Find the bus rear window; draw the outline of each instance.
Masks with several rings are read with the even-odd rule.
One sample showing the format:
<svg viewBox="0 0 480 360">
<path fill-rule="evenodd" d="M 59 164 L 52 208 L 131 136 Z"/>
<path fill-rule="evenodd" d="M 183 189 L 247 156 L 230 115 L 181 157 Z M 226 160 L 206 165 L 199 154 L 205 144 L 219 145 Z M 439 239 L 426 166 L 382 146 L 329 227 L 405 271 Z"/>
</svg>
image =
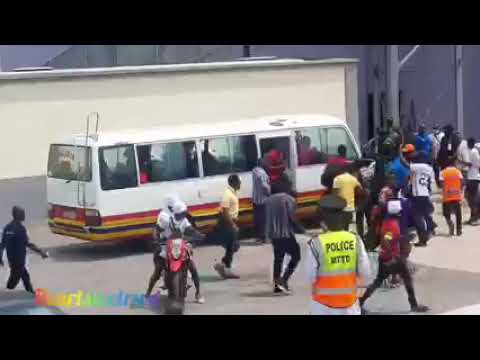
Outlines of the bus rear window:
<svg viewBox="0 0 480 360">
<path fill-rule="evenodd" d="M 116 190 L 136 187 L 138 182 L 137 179 L 137 174 L 135 154 L 133 145 L 123 145 L 121 146 L 109 147 L 100 149 L 99 154 L 101 184 L 102 190 Z"/>
<path fill-rule="evenodd" d="M 48 164 L 48 170 L 47 174 L 49 178 L 61 179 L 69 181 L 82 181 L 86 182 L 91 181 L 91 148 L 86 147 L 67 145 L 51 145 L 50 150 Z"/>
</svg>

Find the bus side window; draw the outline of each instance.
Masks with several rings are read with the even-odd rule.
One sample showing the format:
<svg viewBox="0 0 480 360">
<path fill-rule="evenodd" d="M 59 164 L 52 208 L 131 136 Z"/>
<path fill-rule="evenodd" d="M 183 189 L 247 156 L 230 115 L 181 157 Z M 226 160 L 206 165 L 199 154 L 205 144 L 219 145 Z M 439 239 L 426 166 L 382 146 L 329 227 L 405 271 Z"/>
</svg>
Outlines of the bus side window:
<svg viewBox="0 0 480 360">
<path fill-rule="evenodd" d="M 101 180 L 102 190 L 113 190 L 137 187 L 137 176 L 134 150 L 133 145 L 121 146 L 102 148 L 99 151 Z"/>
<path fill-rule="evenodd" d="M 142 146 L 137 147 L 137 153 L 140 161 L 145 164 L 139 167 L 143 173 L 141 176 L 142 183 L 151 182 L 157 182 L 181 180 L 199 177 L 199 168 L 196 150 L 196 145 L 194 141 L 185 141 L 187 142 L 167 143 L 161 143 L 149 145 L 149 150 L 139 155 L 143 151 Z"/>
<path fill-rule="evenodd" d="M 298 165 L 301 166 L 313 165 L 326 163 L 327 159 L 324 152 L 325 145 L 325 136 L 322 128 L 306 128 L 296 132 L 295 140 L 296 140 L 297 147 Z"/>
<path fill-rule="evenodd" d="M 151 178 L 152 169 L 151 154 L 151 145 L 141 145 L 137 146 L 137 150 L 138 164 L 140 179 L 140 183 L 143 184 L 150 182 Z"/>
<path fill-rule="evenodd" d="M 339 145 L 345 145 L 347 150 L 346 156 L 348 160 L 354 160 L 358 159 L 358 155 L 352 142 L 348 134 L 344 128 L 340 127 L 333 127 L 324 129 L 326 133 L 327 143 L 327 152 L 329 156 L 338 156 L 338 149 Z"/>
<path fill-rule="evenodd" d="M 235 136 L 220 138 L 201 140 L 201 148 L 202 158 L 205 176 L 210 176 L 251 171 L 256 166 L 257 158 L 257 151 L 256 147 L 255 136 L 250 135 L 244 136 Z"/>
</svg>

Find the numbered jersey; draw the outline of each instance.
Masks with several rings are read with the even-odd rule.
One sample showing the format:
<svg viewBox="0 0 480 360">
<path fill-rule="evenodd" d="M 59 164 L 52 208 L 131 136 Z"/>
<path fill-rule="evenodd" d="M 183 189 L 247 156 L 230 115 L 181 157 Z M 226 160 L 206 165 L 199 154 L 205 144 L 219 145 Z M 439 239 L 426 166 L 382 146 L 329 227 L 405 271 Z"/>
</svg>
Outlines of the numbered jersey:
<svg viewBox="0 0 480 360">
<path fill-rule="evenodd" d="M 417 164 L 410 164 L 411 174 L 411 178 L 412 192 L 413 196 L 425 196 L 429 197 L 431 193 L 431 188 L 434 177 L 434 173 L 432 168 L 430 165 L 423 163 Z"/>
</svg>

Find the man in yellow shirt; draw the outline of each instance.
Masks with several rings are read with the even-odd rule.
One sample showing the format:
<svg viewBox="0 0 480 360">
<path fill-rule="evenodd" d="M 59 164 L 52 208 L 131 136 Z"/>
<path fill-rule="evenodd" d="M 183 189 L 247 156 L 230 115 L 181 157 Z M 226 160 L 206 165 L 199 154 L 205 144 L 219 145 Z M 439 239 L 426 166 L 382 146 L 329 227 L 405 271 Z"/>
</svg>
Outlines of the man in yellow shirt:
<svg viewBox="0 0 480 360">
<path fill-rule="evenodd" d="M 231 269 L 234 254 L 239 250 L 239 245 L 238 234 L 239 230 L 236 223 L 238 219 L 239 211 L 239 203 L 238 192 L 240 189 L 241 181 L 238 175 L 234 174 L 229 176 L 228 181 L 229 185 L 225 191 L 220 206 L 220 218 L 215 231 L 217 235 L 222 241 L 222 243 L 225 248 L 225 255 L 220 263 L 215 264 L 214 268 L 223 279 L 237 279 L 240 277 L 233 273 Z"/>
<path fill-rule="evenodd" d="M 333 184 L 333 189 L 335 193 L 346 201 L 347 205 L 344 210 L 345 216 L 345 230 L 349 230 L 349 225 L 352 221 L 354 212 L 356 208 L 355 199 L 357 191 L 363 191 L 362 187 L 360 183 L 356 177 L 352 175 L 355 169 L 355 164 L 350 164 L 345 167 L 344 172 L 336 177 L 335 178 Z"/>
</svg>

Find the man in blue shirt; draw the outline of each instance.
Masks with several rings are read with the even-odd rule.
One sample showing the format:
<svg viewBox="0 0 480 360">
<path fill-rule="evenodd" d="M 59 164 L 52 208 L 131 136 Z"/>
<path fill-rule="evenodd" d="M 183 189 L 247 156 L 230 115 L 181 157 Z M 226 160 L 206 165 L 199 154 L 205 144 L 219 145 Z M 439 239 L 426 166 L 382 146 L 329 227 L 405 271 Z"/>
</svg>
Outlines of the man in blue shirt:
<svg viewBox="0 0 480 360">
<path fill-rule="evenodd" d="M 27 247 L 39 254 L 45 259 L 49 256 L 47 252 L 43 251 L 34 244 L 29 241 L 27 231 L 23 223 L 25 219 L 25 210 L 15 205 L 12 211 L 13 219 L 3 230 L 2 239 L 0 246 L 0 266 L 3 266 L 3 252 L 6 248 L 8 262 L 10 267 L 10 276 L 7 283 L 7 289 L 12 290 L 17 286 L 21 279 L 27 292 L 35 293 L 30 280 L 30 276 L 26 266 Z"/>
<path fill-rule="evenodd" d="M 397 156 L 391 163 L 387 171 L 393 174 L 395 182 L 395 185 L 398 190 L 404 190 L 408 182 L 408 179 L 410 175 L 410 170 L 404 166 L 400 159 L 400 156 Z M 412 144 L 407 144 L 402 148 L 402 152 L 407 160 L 415 153 L 416 149 Z"/>
<path fill-rule="evenodd" d="M 417 152 L 423 151 L 424 152 L 428 155 L 428 159 L 429 163 L 431 161 L 433 145 L 432 140 L 428 134 L 426 132 L 426 128 L 423 124 L 419 126 L 418 133 L 416 137 L 416 142 L 415 147 Z"/>
</svg>

